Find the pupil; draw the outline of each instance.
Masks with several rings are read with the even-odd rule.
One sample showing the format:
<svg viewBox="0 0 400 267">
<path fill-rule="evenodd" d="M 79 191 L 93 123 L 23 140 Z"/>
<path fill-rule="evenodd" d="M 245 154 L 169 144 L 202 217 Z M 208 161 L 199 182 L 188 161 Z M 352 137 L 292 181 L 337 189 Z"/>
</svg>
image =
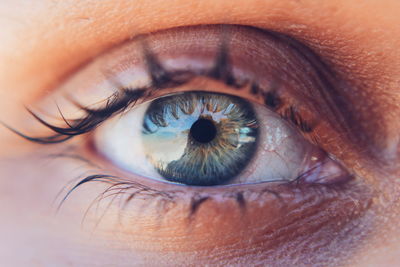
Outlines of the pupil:
<svg viewBox="0 0 400 267">
<path fill-rule="evenodd" d="M 198 119 L 192 126 L 190 130 L 190 134 L 193 138 L 195 140 L 198 142 L 203 143 L 207 143 L 213 140 L 217 134 L 217 130 L 213 122 L 208 119 Z"/>
</svg>

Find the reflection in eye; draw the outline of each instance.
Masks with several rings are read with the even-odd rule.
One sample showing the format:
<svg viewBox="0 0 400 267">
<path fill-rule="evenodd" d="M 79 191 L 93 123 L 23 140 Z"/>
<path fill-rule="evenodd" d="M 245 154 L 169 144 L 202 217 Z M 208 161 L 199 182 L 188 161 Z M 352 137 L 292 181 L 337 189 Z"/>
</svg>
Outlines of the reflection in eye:
<svg viewBox="0 0 400 267">
<path fill-rule="evenodd" d="M 131 172 L 155 179 L 164 180 L 190 185 L 206 186 L 237 183 L 248 183 L 285 180 L 292 181 L 304 174 L 308 176 L 322 170 L 327 178 L 342 175 L 342 171 L 329 159 L 322 165 L 322 152 L 307 141 L 292 127 L 275 113 L 258 104 L 252 104 L 241 98 L 227 95 L 202 92 L 186 92 L 159 98 L 141 105 L 128 113 L 105 124 L 96 135 L 96 148 L 113 162 Z"/>
</svg>

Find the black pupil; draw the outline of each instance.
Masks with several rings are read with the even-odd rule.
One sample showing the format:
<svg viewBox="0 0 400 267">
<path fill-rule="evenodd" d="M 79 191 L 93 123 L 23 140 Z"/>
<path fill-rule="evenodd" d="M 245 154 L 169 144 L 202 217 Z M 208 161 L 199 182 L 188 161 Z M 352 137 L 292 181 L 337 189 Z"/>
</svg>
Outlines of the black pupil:
<svg viewBox="0 0 400 267">
<path fill-rule="evenodd" d="M 196 121 L 192 126 L 190 130 L 190 133 L 194 140 L 201 143 L 207 143 L 213 140 L 217 134 L 217 130 L 214 124 L 211 120 L 207 119 L 203 119 L 201 118 Z"/>
</svg>

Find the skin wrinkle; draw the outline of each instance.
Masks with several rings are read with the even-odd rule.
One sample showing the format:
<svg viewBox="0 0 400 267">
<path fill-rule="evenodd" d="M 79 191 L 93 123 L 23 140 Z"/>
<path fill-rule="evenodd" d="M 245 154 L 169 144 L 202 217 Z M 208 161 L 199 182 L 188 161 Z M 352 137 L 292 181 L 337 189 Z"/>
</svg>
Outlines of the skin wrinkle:
<svg viewBox="0 0 400 267">
<path fill-rule="evenodd" d="M 66 1 L 60 2 L 55 1 L 50 8 L 44 0 L 42 5 L 32 4 L 31 9 L 23 0 L 1 4 L 0 10 L 7 10 L 6 14 L 15 14 L 11 20 L 18 20 L 22 22 L 16 26 L 2 30 L 0 82 L 3 88 L 10 89 L 8 93 L 1 92 L 1 113 L 13 114 L 13 109 L 17 114 L 21 98 L 30 103 L 35 94 L 41 96 L 43 88 L 53 88 L 61 78 L 90 58 L 137 33 L 162 27 L 170 27 L 183 24 L 194 24 L 204 21 L 208 23 L 227 22 L 254 24 L 289 33 L 305 42 L 334 64 L 341 73 L 351 73 L 353 82 L 360 88 L 359 94 L 371 95 L 374 100 L 359 109 L 360 113 L 367 114 L 366 110 L 383 113 L 381 122 L 370 127 L 383 130 L 376 132 L 376 140 L 381 140 L 381 147 L 393 150 L 391 140 L 396 140 L 399 130 L 399 125 L 396 121 L 399 116 L 399 93 L 395 89 L 399 83 L 398 76 L 400 63 L 398 49 L 400 41 L 396 36 L 400 36 L 397 20 L 399 1 L 386 1 L 383 6 L 380 1 L 366 1 L 361 4 L 337 1 L 327 1 L 315 8 L 311 7 L 311 1 L 252 1 L 242 5 L 223 4 L 222 1 L 203 1 L 193 5 L 179 1 L 171 1 L 166 9 L 159 1 L 137 1 L 135 5 L 124 5 L 122 1 L 83 2 L 78 4 Z M 389 169 L 375 170 L 374 175 L 368 174 L 377 166 L 367 166 L 363 174 L 362 167 L 366 166 L 361 161 L 360 173 L 376 190 L 378 196 L 374 200 L 373 207 L 367 216 L 379 218 L 380 223 L 375 235 L 362 244 L 364 250 L 354 257 L 359 265 L 363 267 L 363 261 L 372 264 L 382 262 L 395 265 L 398 252 L 399 231 L 397 227 L 399 206 L 399 178 L 398 157 L 392 153 L 387 162 Z M 86 258 L 85 262 L 94 263 L 86 257 L 90 254 L 102 257 L 98 249 L 80 254 L 80 258 Z M 138 18 L 132 15 L 142 12 L 149 15 L 139 17 L 147 22 L 140 23 Z M 1 16 L 0 24 L 9 24 L 10 16 Z M 71 12 L 65 12 L 70 17 L 66 20 L 58 13 L 67 9 Z M 24 3 L 18 11 L 13 9 L 13 3 Z M 54 188 L 50 187 L 48 191 L 37 191 L 46 197 Z M 260 12 L 251 9 L 256 3 L 261 4 Z M 1 178 L 14 175 L 10 171 L 1 173 Z M 50 30 L 47 21 L 54 21 L 54 31 Z M 121 256 L 122 261 L 129 262 L 130 256 Z M 32 191 L 25 191 L 26 196 L 33 195 Z M 349 235 L 353 235 L 350 231 L 358 228 L 349 227 Z M 12 198 L 8 197 L 3 202 L 9 203 Z M 79 26 L 88 26 L 89 32 Z M 83 205 L 78 200 L 74 206 Z M 174 264 L 172 255 L 168 262 Z M 364 115 L 364 121 L 368 121 L 368 115 Z M 7 185 L 12 181 L 0 181 Z M 245 258 L 237 261 L 244 264 Z M 193 6 L 197 11 L 189 12 Z M 88 243 L 86 247 L 92 247 L 93 243 Z M 82 21 L 81 16 L 90 18 Z M 6 132 L 2 130 L 1 135 L 6 136 Z M 22 193 L 16 190 L 14 196 Z M 68 39 L 61 36 L 70 34 Z M 6 153 L 7 149 L 2 149 L 2 154 Z M 27 176 L 22 171 L 20 177 Z M 21 205 L 20 210 L 27 209 Z M 56 55 L 50 58 L 47 54 Z M 26 240 L 20 238 L 22 244 Z M 354 266 L 355 262 L 347 262 Z M 147 12 L 146 7 L 152 10 Z M 387 112 L 389 106 L 392 110 Z M 17 14 L 21 14 L 20 20 Z"/>
</svg>

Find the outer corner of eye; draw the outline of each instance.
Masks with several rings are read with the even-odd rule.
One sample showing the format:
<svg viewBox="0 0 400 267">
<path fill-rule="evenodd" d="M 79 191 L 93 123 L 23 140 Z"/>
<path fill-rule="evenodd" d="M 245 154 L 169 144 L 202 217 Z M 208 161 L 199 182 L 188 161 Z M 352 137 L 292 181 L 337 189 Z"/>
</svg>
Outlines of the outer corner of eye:
<svg viewBox="0 0 400 267">
<path fill-rule="evenodd" d="M 98 151 L 114 164 L 128 172 L 151 179 L 191 186 L 210 186 L 234 184 L 238 185 L 271 182 L 290 182 L 297 179 L 309 183 L 334 183 L 346 177 L 345 170 L 340 165 L 328 157 L 323 151 L 306 140 L 296 129 L 274 112 L 259 104 L 231 95 L 197 91 L 192 91 L 164 96 L 137 106 L 123 116 L 118 116 L 103 125 L 95 134 L 95 145 Z"/>
</svg>

